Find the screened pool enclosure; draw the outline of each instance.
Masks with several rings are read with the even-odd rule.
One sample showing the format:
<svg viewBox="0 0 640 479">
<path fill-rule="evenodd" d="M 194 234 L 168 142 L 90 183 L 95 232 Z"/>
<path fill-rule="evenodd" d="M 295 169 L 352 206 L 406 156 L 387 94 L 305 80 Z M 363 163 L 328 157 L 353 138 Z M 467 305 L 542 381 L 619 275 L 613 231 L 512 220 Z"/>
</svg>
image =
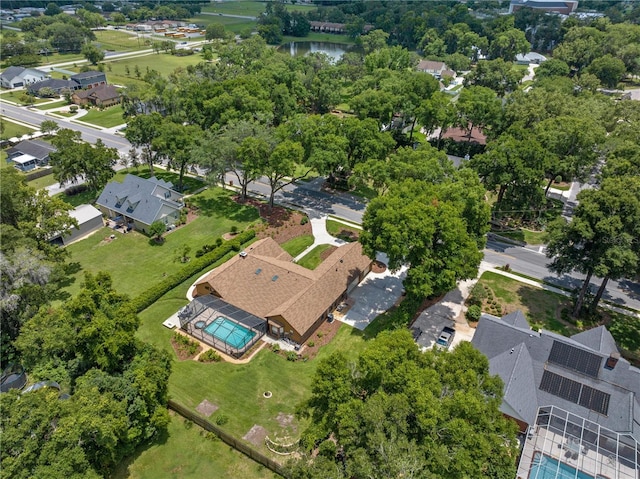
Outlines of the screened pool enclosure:
<svg viewBox="0 0 640 479">
<path fill-rule="evenodd" d="M 266 333 L 267 321 L 238 308 L 212 295 L 196 297 L 190 304 L 181 309 L 178 313 L 181 328 L 195 338 L 231 356 L 238 358 L 248 350 Z"/>
</svg>

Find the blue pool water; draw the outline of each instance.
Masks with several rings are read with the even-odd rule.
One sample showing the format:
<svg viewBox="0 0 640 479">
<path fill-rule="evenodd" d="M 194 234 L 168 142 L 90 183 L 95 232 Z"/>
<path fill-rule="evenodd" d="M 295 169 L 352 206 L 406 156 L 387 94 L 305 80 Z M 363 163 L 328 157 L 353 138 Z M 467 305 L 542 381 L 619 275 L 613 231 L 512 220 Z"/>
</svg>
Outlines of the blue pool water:
<svg viewBox="0 0 640 479">
<path fill-rule="evenodd" d="M 533 464 L 529 475 L 529 479 L 595 479 L 590 475 L 577 470 L 573 467 L 565 463 L 556 460 L 540 453 L 541 452 L 535 452 L 533 459 Z"/>
<path fill-rule="evenodd" d="M 205 332 L 234 348 L 241 349 L 251 341 L 256 334 L 256 333 L 224 317 L 218 317 L 204 329 Z"/>
</svg>

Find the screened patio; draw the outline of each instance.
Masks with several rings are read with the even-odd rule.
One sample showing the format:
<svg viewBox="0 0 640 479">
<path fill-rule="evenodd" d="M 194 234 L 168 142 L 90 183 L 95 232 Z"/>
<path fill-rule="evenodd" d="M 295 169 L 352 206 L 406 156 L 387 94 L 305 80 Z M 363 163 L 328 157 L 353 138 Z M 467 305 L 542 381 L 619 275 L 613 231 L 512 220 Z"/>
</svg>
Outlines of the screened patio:
<svg viewBox="0 0 640 479">
<path fill-rule="evenodd" d="M 178 313 L 181 328 L 195 338 L 232 357 L 239 358 L 257 342 L 266 333 L 267 321 L 234 306 L 212 295 L 198 296 L 188 305 L 181 309 Z"/>
</svg>

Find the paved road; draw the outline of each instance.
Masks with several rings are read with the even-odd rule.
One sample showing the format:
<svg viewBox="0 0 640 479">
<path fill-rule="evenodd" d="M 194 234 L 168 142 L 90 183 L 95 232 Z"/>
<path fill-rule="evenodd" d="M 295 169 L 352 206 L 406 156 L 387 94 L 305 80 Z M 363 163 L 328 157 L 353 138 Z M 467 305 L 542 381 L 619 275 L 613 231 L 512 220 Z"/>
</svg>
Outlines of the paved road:
<svg viewBox="0 0 640 479">
<path fill-rule="evenodd" d="M 550 261 L 545 255 L 526 248 L 509 245 L 495 241 L 488 241 L 485 251 L 484 261 L 494 266 L 503 266 L 508 264 L 513 271 L 546 281 L 553 284 L 565 287 L 574 288 L 581 286 L 584 275 L 575 273 L 570 275 L 559 276 L 549 271 L 547 267 Z M 609 281 L 603 299 L 625 306 L 640 310 L 640 285 L 627 280 L 617 281 Z M 592 278 L 591 289 L 594 294 L 602 281 L 597 278 Z"/>
<path fill-rule="evenodd" d="M 5 102 L 0 102 L 0 106 L 2 110 L 2 116 L 15 119 L 32 125 L 37 128 L 46 119 L 53 119 L 61 128 L 67 128 L 81 132 L 82 138 L 86 141 L 93 143 L 100 139 L 104 142 L 106 146 L 118 149 L 120 153 L 125 153 L 131 148 L 131 144 L 123 137 L 69 121 L 68 119 L 55 118 L 50 116 L 45 116 L 44 112 L 36 109 L 29 109 L 25 107 L 11 105 Z"/>
</svg>

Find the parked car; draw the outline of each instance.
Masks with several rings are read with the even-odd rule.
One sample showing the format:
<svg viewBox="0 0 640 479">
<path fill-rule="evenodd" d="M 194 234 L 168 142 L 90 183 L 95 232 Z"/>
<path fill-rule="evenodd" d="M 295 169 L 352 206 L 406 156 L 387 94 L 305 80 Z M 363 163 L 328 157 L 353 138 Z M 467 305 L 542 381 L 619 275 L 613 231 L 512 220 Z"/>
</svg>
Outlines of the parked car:
<svg viewBox="0 0 640 479">
<path fill-rule="evenodd" d="M 450 327 L 444 327 L 437 340 L 436 341 L 436 346 L 442 349 L 448 349 L 453 341 L 455 334 L 455 330 Z"/>
</svg>

